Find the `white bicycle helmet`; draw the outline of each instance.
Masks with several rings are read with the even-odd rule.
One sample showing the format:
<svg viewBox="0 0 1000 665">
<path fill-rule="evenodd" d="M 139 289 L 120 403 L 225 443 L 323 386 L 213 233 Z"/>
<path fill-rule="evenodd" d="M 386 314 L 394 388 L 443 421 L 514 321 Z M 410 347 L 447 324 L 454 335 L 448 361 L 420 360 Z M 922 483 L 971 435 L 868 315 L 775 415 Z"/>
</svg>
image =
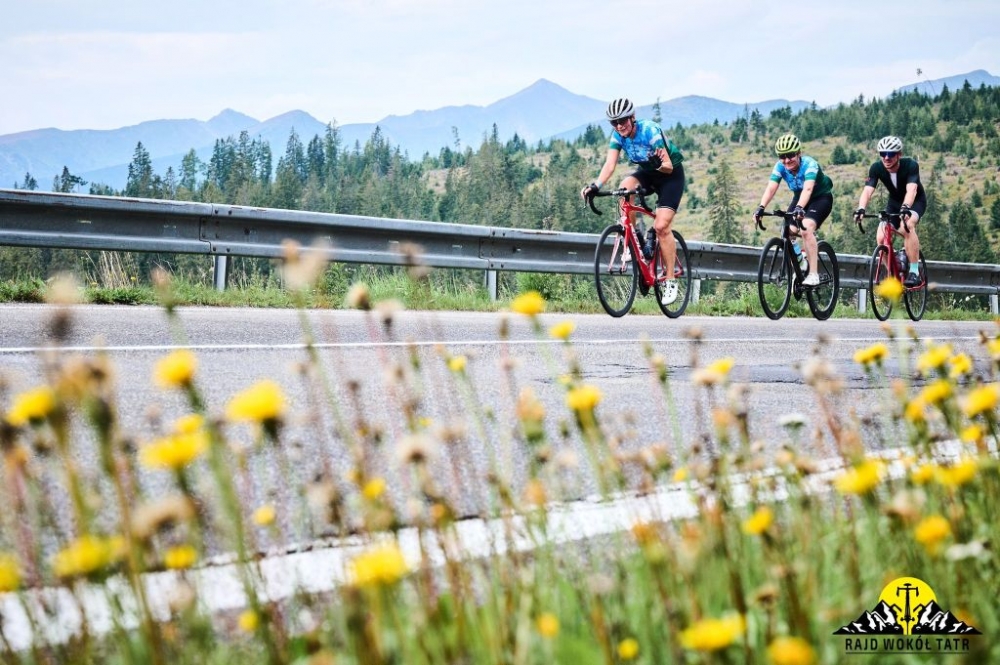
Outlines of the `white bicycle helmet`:
<svg viewBox="0 0 1000 665">
<path fill-rule="evenodd" d="M 885 136 L 877 143 L 877 152 L 902 152 L 903 146 L 901 139 L 895 136 Z"/>
<path fill-rule="evenodd" d="M 609 120 L 616 120 L 628 117 L 634 114 L 634 107 L 631 101 L 626 98 L 620 98 L 611 102 L 607 109 L 606 115 Z"/>
</svg>

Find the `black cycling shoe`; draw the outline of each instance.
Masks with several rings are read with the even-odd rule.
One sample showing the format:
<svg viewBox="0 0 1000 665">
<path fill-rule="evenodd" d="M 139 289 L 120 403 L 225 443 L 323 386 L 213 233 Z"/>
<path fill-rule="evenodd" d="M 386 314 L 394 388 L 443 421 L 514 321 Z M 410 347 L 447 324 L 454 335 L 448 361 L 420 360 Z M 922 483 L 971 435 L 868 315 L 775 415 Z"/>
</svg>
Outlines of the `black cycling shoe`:
<svg viewBox="0 0 1000 665">
<path fill-rule="evenodd" d="M 921 284 L 921 279 L 918 273 L 909 272 L 904 279 L 903 285 L 908 288 L 916 287 Z"/>
</svg>

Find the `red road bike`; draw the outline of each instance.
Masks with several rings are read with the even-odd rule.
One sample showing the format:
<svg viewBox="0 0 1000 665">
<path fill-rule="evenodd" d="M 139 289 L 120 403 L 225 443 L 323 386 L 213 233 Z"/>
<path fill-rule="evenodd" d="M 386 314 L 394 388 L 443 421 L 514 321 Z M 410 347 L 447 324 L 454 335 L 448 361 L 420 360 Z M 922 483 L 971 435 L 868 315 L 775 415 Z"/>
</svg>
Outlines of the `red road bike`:
<svg viewBox="0 0 1000 665">
<path fill-rule="evenodd" d="M 594 206 L 593 198 L 613 196 L 619 199 L 620 220 L 604 229 L 596 247 L 594 263 L 595 282 L 599 299 L 606 312 L 611 316 L 620 317 L 629 312 L 633 304 L 637 290 L 646 296 L 652 286 L 661 311 L 671 319 L 683 315 L 689 301 L 691 288 L 690 257 L 685 240 L 676 230 L 672 231 L 676 246 L 674 276 L 678 289 L 677 299 L 667 305 L 662 304 L 662 295 L 667 280 L 658 241 L 654 240 L 651 259 L 646 259 L 642 250 L 644 241 L 630 218 L 630 213 L 651 218 L 647 222 L 652 226 L 654 213 L 643 198 L 652 191 L 641 187 L 631 189 L 622 188 L 606 192 L 596 192 L 588 201 L 591 210 L 598 215 L 603 214 Z M 631 202 L 633 196 L 638 203 Z"/>
<path fill-rule="evenodd" d="M 888 244 L 877 244 L 870 260 L 868 290 L 870 304 L 876 317 L 884 322 L 891 314 L 893 303 L 891 299 L 876 294 L 876 287 L 886 279 L 893 277 L 902 283 L 909 269 L 908 261 L 904 249 L 894 250 L 896 236 L 904 237 L 904 233 L 898 229 L 901 223 L 908 232 L 905 219 L 899 214 L 882 211 L 879 215 L 865 214 L 864 218 L 879 218 L 879 226 L 884 228 L 883 238 L 888 238 Z M 919 254 L 919 284 L 911 287 L 904 287 L 903 300 L 909 317 L 914 321 L 920 320 L 925 312 L 927 299 L 928 285 L 926 263 L 922 251 Z M 859 220 L 858 225 L 860 232 L 865 233 Z"/>
</svg>

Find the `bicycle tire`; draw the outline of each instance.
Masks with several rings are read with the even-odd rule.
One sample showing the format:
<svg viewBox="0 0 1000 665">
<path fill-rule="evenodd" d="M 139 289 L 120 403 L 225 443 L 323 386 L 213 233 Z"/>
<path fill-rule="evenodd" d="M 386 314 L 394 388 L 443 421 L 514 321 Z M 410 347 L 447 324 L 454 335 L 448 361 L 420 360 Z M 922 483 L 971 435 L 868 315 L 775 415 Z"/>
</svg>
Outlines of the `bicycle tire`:
<svg viewBox="0 0 1000 665">
<path fill-rule="evenodd" d="M 818 285 L 806 289 L 807 300 L 811 311 L 817 320 L 827 320 L 832 314 L 836 307 L 839 295 L 839 264 L 835 253 L 831 245 L 825 241 L 820 241 L 817 246 L 817 271 L 820 281 Z"/>
<path fill-rule="evenodd" d="M 919 274 L 922 282 L 920 286 L 906 289 L 904 293 L 904 303 L 908 314 L 913 321 L 919 321 L 922 317 L 926 310 L 928 287 L 926 264 L 922 250 L 919 255 Z"/>
<path fill-rule="evenodd" d="M 595 248 L 594 268 L 595 284 L 599 300 L 605 311 L 613 317 L 620 317 L 629 312 L 634 302 L 638 285 L 638 273 L 635 268 L 635 260 L 626 260 L 629 251 L 624 227 L 618 223 L 604 229 Z"/>
<path fill-rule="evenodd" d="M 657 277 L 654 287 L 656 299 L 661 311 L 670 318 L 679 318 L 685 311 L 690 299 L 692 277 L 690 265 L 690 255 L 685 240 L 679 232 L 672 231 L 676 247 L 674 276 L 678 287 L 678 298 L 672 303 L 666 306 L 662 302 L 662 291 L 667 277 L 660 277 L 662 258 L 658 246 L 654 253 L 654 273 Z"/>
<path fill-rule="evenodd" d="M 784 241 L 779 238 L 771 238 L 765 245 L 760 255 L 757 281 L 759 298 L 764 312 L 770 320 L 779 320 L 787 310 L 790 302 L 792 288 L 791 267 L 787 260 Z"/>
<path fill-rule="evenodd" d="M 887 246 L 883 245 L 878 245 L 873 252 L 869 268 L 869 278 L 868 282 L 869 300 L 873 312 L 878 320 L 885 321 L 890 316 L 894 303 L 889 299 L 876 295 L 876 289 L 881 282 L 891 276 L 891 272 L 889 268 L 889 261 L 894 261 L 895 257 L 891 255 Z"/>
</svg>

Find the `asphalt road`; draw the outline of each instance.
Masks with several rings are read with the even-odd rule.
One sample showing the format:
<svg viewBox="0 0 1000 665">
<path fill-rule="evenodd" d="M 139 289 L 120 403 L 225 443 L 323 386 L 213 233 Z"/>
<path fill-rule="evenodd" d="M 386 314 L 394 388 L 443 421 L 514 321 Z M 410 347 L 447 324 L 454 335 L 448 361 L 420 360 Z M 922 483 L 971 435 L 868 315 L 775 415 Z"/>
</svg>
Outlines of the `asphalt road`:
<svg viewBox="0 0 1000 665">
<path fill-rule="evenodd" d="M 844 390 L 832 400 L 838 415 L 865 418 L 888 399 L 852 360 L 855 350 L 888 338 L 882 325 L 873 319 L 832 320 L 689 317 L 673 320 L 655 316 L 541 315 L 541 333 L 524 317 L 512 314 L 395 312 L 388 327 L 379 314 L 350 311 L 311 311 L 304 315 L 315 339 L 325 381 L 307 379 L 301 368 L 308 366 L 302 312 L 267 309 L 182 308 L 178 312 L 179 327 L 172 327 L 162 309 L 150 307 L 78 306 L 69 311 L 69 334 L 55 347 L 52 329 L 55 309 L 39 305 L 0 305 L 0 374 L 8 392 L 0 400 L 5 409 L 12 394 L 43 381 L 41 352 L 52 349 L 62 361 L 74 354 L 108 353 L 116 370 L 119 415 L 124 433 L 140 443 L 187 410 L 181 397 L 156 388 L 150 379 L 154 363 L 175 348 L 192 347 L 200 359 L 197 381 L 212 414 L 221 414 L 231 395 L 264 377 L 280 383 L 292 409 L 283 435 L 286 457 L 266 447 L 251 454 L 244 489 L 250 504 L 272 501 L 294 513 L 302 485 L 324 473 L 339 480 L 350 467 L 350 452 L 337 432 L 334 413 L 353 429 L 362 418 L 368 428 L 381 432 L 383 444 L 372 450 L 372 472 L 386 473 L 394 496 L 401 500 L 410 490 L 406 476 L 395 471 L 394 450 L 407 431 L 405 413 L 411 406 L 422 424 L 466 424 L 461 441 L 441 448 L 437 464 L 442 488 L 470 513 L 482 508 L 482 479 L 494 463 L 515 478 L 521 477 L 530 455 L 514 434 L 516 396 L 522 387 L 532 387 L 546 406 L 548 431 L 555 447 L 574 450 L 582 461 L 587 457 L 576 435 L 561 435 L 561 422 L 571 423 L 558 377 L 569 368 L 567 350 L 572 349 L 586 382 L 596 385 L 604 395 L 597 412 L 625 450 L 663 442 L 679 460 L 708 433 L 709 406 L 727 399 L 722 390 L 712 394 L 691 382 L 692 367 L 726 357 L 736 359 L 731 381 L 744 387 L 751 435 L 767 451 L 792 442 L 779 420 L 785 414 L 800 413 L 811 420 L 794 445 L 823 458 L 835 450 L 827 429 L 810 415 L 816 410 L 816 395 L 803 381 L 799 366 L 816 353 L 828 360 L 843 381 Z M 946 342 L 978 359 L 977 369 L 985 370 L 977 341 L 979 331 L 994 332 L 994 323 L 892 320 L 891 327 L 901 337 L 910 326 L 920 338 Z M 666 359 L 676 409 L 669 409 L 642 349 L 642 338 Z M 569 493 L 584 497 L 596 489 L 584 462 L 568 482 Z M 570 346 L 546 336 L 547 326 L 569 319 L 577 324 Z M 467 355 L 468 384 L 456 380 L 444 362 L 444 353 Z M 171 478 L 155 471 L 142 478 L 147 497 L 168 491 Z M 83 436 L 75 452 L 83 469 L 96 470 L 93 442 Z M 894 431 L 867 427 L 865 445 L 874 448 L 893 443 Z M 250 447 L 254 439 L 251 429 L 231 428 L 232 440 Z M 890 376 L 900 376 L 897 346 L 891 341 Z M 296 542 L 310 536 L 292 525 L 282 537 Z"/>
</svg>

